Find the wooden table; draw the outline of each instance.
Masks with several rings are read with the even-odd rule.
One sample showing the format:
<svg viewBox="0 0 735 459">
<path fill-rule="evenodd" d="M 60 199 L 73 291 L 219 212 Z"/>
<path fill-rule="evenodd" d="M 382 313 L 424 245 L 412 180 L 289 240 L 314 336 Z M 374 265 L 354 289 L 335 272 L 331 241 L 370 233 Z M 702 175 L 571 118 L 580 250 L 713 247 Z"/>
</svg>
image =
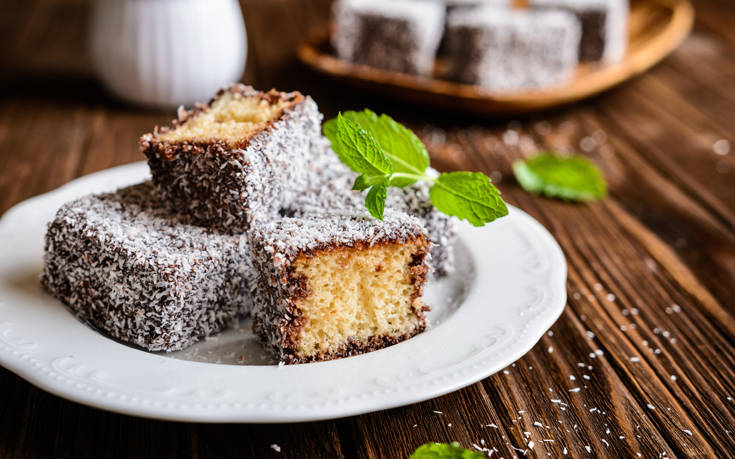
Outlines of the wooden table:
<svg viewBox="0 0 735 459">
<path fill-rule="evenodd" d="M 0 457 L 215 456 L 254 457 L 405 457 L 423 442 L 446 440 L 498 449 L 492 457 L 535 456 L 692 456 L 726 457 L 735 455 L 735 138 L 735 8 L 725 0 L 699 0 L 696 5 L 698 17 L 694 33 L 675 54 L 646 75 L 587 103 L 519 120 L 481 119 L 402 105 L 334 84 L 293 62 L 294 46 L 307 29 L 326 21 L 328 0 L 250 0 L 243 2 L 251 47 L 245 80 L 261 88 L 299 89 L 314 96 L 328 116 L 340 109 L 369 107 L 388 113 L 415 129 L 428 144 L 436 168 L 483 170 L 495 179 L 508 201 L 532 214 L 552 232 L 563 248 L 569 264 L 568 305 L 560 320 L 531 352 L 504 371 L 458 392 L 412 406 L 327 422 L 281 425 L 210 425 L 161 422 L 112 414 L 72 403 L 40 391 L 8 371 L 0 369 Z M 109 97 L 93 79 L 83 50 L 85 23 L 89 12 L 85 1 L 7 1 L 0 10 L 0 213 L 21 200 L 57 187 L 78 176 L 143 158 L 137 148 L 137 137 L 173 115 L 123 105 Z M 510 174 L 511 160 L 543 148 L 584 152 L 602 166 L 610 185 L 610 197 L 602 202 L 575 206 L 522 192 Z M 276 31 L 268 24 L 290 23 Z"/>
</svg>

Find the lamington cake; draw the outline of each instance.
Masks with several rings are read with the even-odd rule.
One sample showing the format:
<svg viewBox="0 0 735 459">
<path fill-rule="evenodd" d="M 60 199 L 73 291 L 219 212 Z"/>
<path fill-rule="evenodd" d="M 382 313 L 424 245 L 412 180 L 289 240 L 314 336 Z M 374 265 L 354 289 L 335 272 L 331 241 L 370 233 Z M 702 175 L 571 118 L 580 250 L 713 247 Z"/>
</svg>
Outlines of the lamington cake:
<svg viewBox="0 0 735 459">
<path fill-rule="evenodd" d="M 250 288 L 255 284 L 247 236 L 222 233 L 189 224 L 187 218 L 168 211 L 162 205 L 152 183 L 148 181 L 110 193 L 84 197 L 63 205 L 49 225 L 45 241 L 44 267 L 41 280 L 46 289 L 89 323 L 113 337 L 152 351 L 172 351 L 182 349 L 205 337 L 221 330 L 238 317 L 248 313 L 251 306 Z"/>
<path fill-rule="evenodd" d="M 449 15 L 447 27 L 447 43 L 452 57 L 451 74 L 458 81 L 482 86 L 495 92 L 530 89 L 558 85 L 571 78 L 577 66 L 581 28 L 579 22 L 573 14 L 564 11 L 538 10 L 522 11 L 489 7 L 459 9 Z"/>
<path fill-rule="evenodd" d="M 398 72 L 422 75 L 427 75 L 432 72 L 435 55 L 441 39 L 444 27 L 445 7 L 442 2 L 430 0 L 421 1 L 403 0 L 338 0 L 334 5 L 334 18 L 336 27 L 332 36 L 332 42 L 338 56 L 342 59 L 369 66 Z"/>
<path fill-rule="evenodd" d="M 328 139 L 322 137 L 313 141 L 312 148 L 311 174 L 307 177 L 305 190 L 296 199 L 282 209 L 282 215 L 297 216 L 317 215 L 327 212 L 354 212 L 365 208 L 365 193 L 351 189 L 357 175 L 341 163 L 331 148 Z M 442 277 L 454 271 L 454 244 L 457 232 L 457 220 L 436 210 L 428 197 L 430 185 L 423 181 L 401 188 L 389 187 L 386 203 L 386 208 L 404 212 L 418 219 L 425 228 L 431 244 L 431 265 L 433 276 Z M 429 173 L 437 173 L 432 168 Z"/>
<path fill-rule="evenodd" d="M 443 0 L 446 10 L 446 17 L 448 18 L 450 14 L 461 9 L 481 7 L 482 6 L 490 6 L 498 8 L 509 8 L 513 7 L 516 0 Z M 448 59 L 450 50 L 449 50 L 447 41 L 446 24 L 445 20 L 445 30 L 437 52 L 438 56 Z"/>
<path fill-rule="evenodd" d="M 337 214 L 315 217 L 285 218 L 275 221 L 257 222 L 250 233 L 254 265 L 259 276 L 253 299 L 253 329 L 282 362 L 290 364 L 333 359 L 376 350 L 405 340 L 424 330 L 426 325 L 424 311 L 429 309 L 421 301 L 423 286 L 427 275 L 428 239 L 421 224 L 413 217 L 386 209 L 383 221 L 372 218 L 366 212 Z"/>
<path fill-rule="evenodd" d="M 627 34 L 628 0 L 529 0 L 530 7 L 535 8 L 560 9 L 573 13 L 580 21 L 582 29 L 579 54 L 581 61 L 602 61 L 606 63 L 617 62 L 623 58 L 627 45 Z"/>
<path fill-rule="evenodd" d="M 259 92 L 250 87 L 236 84 L 222 90 L 206 105 L 199 105 L 189 111 L 180 109 L 178 118 L 170 127 L 158 128 L 151 133 L 143 135 L 140 141 L 141 149 L 147 158 L 155 184 L 161 194 L 162 202 L 173 210 L 187 213 L 201 225 L 232 231 L 248 229 L 251 215 L 255 212 L 274 213 L 296 193 L 301 191 L 301 181 L 306 172 L 309 148 L 312 138 L 319 135 L 321 116 L 313 100 L 297 92 L 286 93 L 277 91 Z"/>
</svg>

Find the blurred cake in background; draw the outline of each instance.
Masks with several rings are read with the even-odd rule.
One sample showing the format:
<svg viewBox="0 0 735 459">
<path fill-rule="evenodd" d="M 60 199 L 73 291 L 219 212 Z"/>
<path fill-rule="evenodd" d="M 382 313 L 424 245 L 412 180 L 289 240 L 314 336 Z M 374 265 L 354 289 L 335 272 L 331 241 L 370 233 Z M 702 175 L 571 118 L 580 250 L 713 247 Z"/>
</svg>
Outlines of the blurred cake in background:
<svg viewBox="0 0 735 459">
<path fill-rule="evenodd" d="M 487 7 L 454 10 L 448 18 L 447 43 L 451 58 L 451 76 L 459 82 L 479 85 L 494 91 L 509 91 L 558 85 L 572 77 L 578 63 L 578 53 L 581 30 L 579 22 L 573 14 L 562 11 L 520 11 Z"/>
<path fill-rule="evenodd" d="M 577 17 L 581 24 L 582 30 L 580 45 L 580 61 L 602 61 L 606 63 L 613 63 L 622 59 L 625 53 L 627 45 L 627 34 L 628 0 L 530 0 L 530 8 L 549 9 L 559 9 L 571 12 Z"/>
<path fill-rule="evenodd" d="M 339 58 L 362 65 L 404 73 L 436 77 L 478 86 L 495 93 L 549 88 L 562 85 L 571 81 L 580 62 L 613 64 L 623 59 L 627 45 L 628 0 L 337 0 L 334 7 L 334 27 L 331 40 Z"/>
<path fill-rule="evenodd" d="M 484 6 L 491 6 L 499 8 L 510 8 L 514 6 L 514 0 L 444 0 L 444 4 L 446 9 L 446 17 L 448 18 L 451 13 L 463 8 L 474 8 Z M 445 20 L 444 36 L 443 36 L 437 53 L 439 57 L 445 58 L 449 56 L 449 52 L 447 40 L 447 25 Z"/>
<path fill-rule="evenodd" d="M 332 42 L 339 58 L 377 68 L 412 74 L 427 75 L 432 72 L 436 52 L 443 34 L 445 10 L 444 4 L 438 1 L 386 0 L 339 0 L 334 6 L 335 30 L 332 37 Z"/>
</svg>

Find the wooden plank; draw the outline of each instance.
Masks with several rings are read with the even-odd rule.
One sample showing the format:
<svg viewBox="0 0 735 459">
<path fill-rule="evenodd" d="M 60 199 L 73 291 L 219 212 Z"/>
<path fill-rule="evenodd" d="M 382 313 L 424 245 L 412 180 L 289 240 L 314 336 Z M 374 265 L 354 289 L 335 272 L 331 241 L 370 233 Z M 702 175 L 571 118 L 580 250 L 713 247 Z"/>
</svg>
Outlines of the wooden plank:
<svg viewBox="0 0 735 459">
<path fill-rule="evenodd" d="M 334 422 L 270 425 L 215 425 L 165 422 L 114 414 L 76 404 L 54 396 L 33 387 L 8 371 L 0 368 L 0 389 L 8 397 L 0 407 L 0 457 L 251 457 L 339 457 L 343 455 Z M 277 452 L 271 445 L 276 445 L 281 451 Z"/>
<path fill-rule="evenodd" d="M 692 416 L 692 425 L 718 426 L 717 420 L 730 415 L 722 401 L 731 393 L 730 381 L 734 378 L 728 369 L 723 372 L 717 362 L 723 357 L 720 352 L 730 353 L 727 359 L 733 359 L 727 342 L 697 309 L 700 305 L 693 298 L 681 298 L 676 290 L 666 291 L 667 286 L 661 281 L 651 281 L 644 291 L 651 292 L 653 297 L 641 296 L 633 282 L 625 277 L 644 279 L 649 269 L 641 252 L 645 252 L 652 261 L 657 253 L 648 253 L 641 242 L 612 236 L 625 229 L 618 226 L 598 204 L 591 206 L 574 206 L 570 204 L 545 202 L 536 206 L 523 205 L 523 208 L 535 215 L 541 212 L 547 225 L 563 246 L 570 262 L 570 281 L 576 277 L 574 268 L 581 271 L 585 279 L 583 291 L 571 291 L 572 299 L 586 299 L 592 304 L 579 313 L 579 317 L 596 318 L 597 326 L 588 325 L 597 337 L 605 336 L 610 343 L 604 348 L 617 359 L 616 365 L 628 364 L 628 357 L 653 353 L 657 360 L 667 357 L 666 352 L 672 352 L 670 359 L 662 368 L 658 361 L 642 374 L 649 374 L 648 378 L 626 375 L 621 379 L 629 384 L 634 381 L 639 385 L 632 393 L 637 396 L 664 397 L 652 404 L 656 407 L 668 402 L 667 408 L 680 411 L 674 417 L 657 420 L 667 422 Z M 698 392 L 695 400 L 710 399 L 704 404 L 717 403 L 718 407 L 708 413 L 707 424 L 697 418 L 703 406 L 692 406 L 686 395 L 675 396 L 679 387 L 664 387 L 671 375 L 665 368 L 682 359 L 681 373 L 688 375 L 715 375 L 717 389 L 707 386 L 706 380 L 696 382 L 686 390 Z M 699 350 L 699 342 L 704 336 L 716 337 L 720 344 L 714 346 L 705 369 L 685 357 Z M 683 325 L 678 321 L 674 321 L 665 311 L 671 311 L 674 304 L 679 311 L 683 303 L 692 308 L 692 323 Z M 645 337 L 635 342 L 622 336 L 619 329 L 631 315 L 633 310 L 636 329 Z M 694 335 L 691 342 L 686 338 L 674 338 L 678 345 L 672 350 L 660 349 L 669 342 L 658 335 L 665 332 L 667 336 L 689 336 L 698 327 L 705 329 L 700 336 Z M 724 433 L 724 427 L 719 423 L 720 431 L 706 432 L 707 441 Z M 519 153 L 510 150 L 506 152 L 506 162 Z M 473 136 L 475 146 L 489 143 L 485 140 L 480 140 Z M 683 448 L 685 438 L 678 436 L 679 448 Z M 597 218 L 590 218 L 589 210 L 597 210 Z M 607 315 L 617 310 L 613 323 Z M 619 355 L 626 347 L 620 343 L 627 344 L 627 354 Z M 721 443 L 719 451 L 725 451 L 727 447 Z M 648 321 L 639 321 L 639 317 L 649 317 Z M 618 267 L 614 273 L 609 272 L 614 265 Z M 608 206 L 616 205 L 610 198 Z M 699 448 L 705 448 L 706 442 L 702 442 Z M 579 260 L 577 265 L 573 265 L 575 257 Z M 649 377 L 658 374 L 655 381 Z M 616 206 L 618 213 L 623 211 Z"/>
<path fill-rule="evenodd" d="M 367 415 L 360 416 L 341 421 L 345 426 L 341 431 L 355 439 L 356 447 L 348 457 L 380 458 L 385 457 L 407 457 L 421 444 L 434 441 L 457 441 L 468 448 L 474 443 L 482 447 L 485 443 L 489 448 L 495 444 L 500 451 L 511 451 L 509 439 L 512 434 L 500 422 L 491 405 L 487 403 L 477 403 L 478 400 L 489 400 L 481 384 L 475 384 L 467 389 L 424 403 Z M 498 427 L 488 427 L 487 424 L 496 424 Z"/>
<path fill-rule="evenodd" d="M 0 212 L 19 201 L 58 186 L 74 178 L 77 162 L 85 141 L 86 121 L 82 112 L 78 112 L 71 115 L 55 109 L 50 105 L 41 106 L 36 110 L 29 110 L 24 106 L 10 104 L 11 108 L 0 115 L 0 125 L 5 133 L 0 141 L 0 148 L 10 152 L 23 152 L 23 154 L 8 154 L 2 167 L 14 173 L 0 175 Z M 67 123 L 67 128 L 62 131 L 58 130 L 61 118 Z"/>
<path fill-rule="evenodd" d="M 313 94 L 330 116 L 338 109 L 371 107 L 410 122 L 429 147 L 437 168 L 483 170 L 491 175 L 509 200 L 531 213 L 554 233 L 569 260 L 568 308 L 551 331 L 529 354 L 502 372 L 458 392 L 413 406 L 329 422 L 283 425 L 211 425 L 158 422 L 111 414 L 70 403 L 36 389 L 5 370 L 0 370 L 0 389 L 7 403 L 0 404 L 0 457 L 105 456 L 405 457 L 423 442 L 459 440 L 465 447 L 497 448 L 492 457 L 565 455 L 576 457 L 653 455 L 727 457 L 735 448 L 732 432 L 735 389 L 735 319 L 735 243 L 732 172 L 715 175 L 721 160 L 732 165 L 734 154 L 713 156 L 712 142 L 732 135 L 735 119 L 730 81 L 735 77 L 735 36 L 731 27 L 734 11 L 720 0 L 696 2 L 701 21 L 696 33 L 677 53 L 651 73 L 599 99 L 574 108 L 517 122 L 491 121 L 419 109 L 330 84 L 292 62 L 294 47 L 304 32 L 327 21 L 329 0 L 242 1 L 250 40 L 250 61 L 244 79 L 261 87 L 280 86 Z M 54 188 L 75 176 L 142 159 L 136 144 L 140 134 L 170 120 L 172 113 L 125 107 L 108 96 L 89 77 L 89 68 L 83 53 L 83 24 L 89 8 L 85 0 L 19 2 L 6 7 L 0 17 L 0 48 L 3 52 L 0 115 L 0 213 L 23 198 Z M 535 197 L 519 190 L 511 174 L 510 161 L 543 148 L 584 152 L 601 165 L 611 186 L 611 197 L 604 202 L 578 206 Z M 295 24 L 290 29 L 272 24 Z"/>
<path fill-rule="evenodd" d="M 140 161 L 145 159 L 139 150 L 138 140 L 143 133 L 150 132 L 154 125 L 166 125 L 170 123 L 172 115 L 164 111 L 158 112 L 132 112 L 124 108 L 123 110 L 96 110 L 93 116 L 91 133 L 88 147 L 89 151 L 80 169 L 80 174 L 87 174 L 115 166 L 135 161 Z"/>
<path fill-rule="evenodd" d="M 1 21 L 5 22 L 4 32 L 0 37 L 0 48 L 4 57 L 0 69 L 4 69 L 0 78 L 16 75 L 24 76 L 46 72 L 56 74 L 75 74 L 80 75 L 89 74 L 90 68 L 86 54 L 86 25 L 89 9 L 88 5 L 77 2 L 19 2 L 22 4 L 10 8 L 4 7 Z"/>
<path fill-rule="evenodd" d="M 698 23 L 703 25 L 719 35 L 719 36 L 732 50 L 735 46 L 735 29 L 731 26 L 735 20 L 735 12 L 733 12 L 732 4 L 727 0 L 707 0 L 703 1 L 692 2 L 695 7 L 695 12 Z"/>
<path fill-rule="evenodd" d="M 595 117 L 591 110 L 579 110 L 579 118 L 587 134 L 576 134 L 571 140 L 558 133 L 565 130 L 562 125 L 573 122 L 569 119 L 559 124 L 548 139 L 548 147 L 567 150 L 568 145 L 580 145 L 578 139 L 589 139 L 601 135 L 612 143 L 605 145 L 598 145 L 593 154 L 605 171 L 613 194 L 627 208 L 669 242 L 679 255 L 685 255 L 690 266 L 696 266 L 699 279 L 709 287 L 719 287 L 714 290 L 722 293 L 721 304 L 730 304 L 732 291 L 730 287 L 727 260 L 728 255 L 735 242 L 735 236 L 715 218 L 648 164 L 626 143 L 610 130 L 603 131 L 604 123 Z M 725 332 L 732 336 L 733 324 L 731 313 L 721 307 L 715 308 L 703 288 L 689 293 L 700 299 L 712 316 Z M 677 280 L 685 287 L 690 284 L 683 277 Z M 723 260 L 723 264 L 713 266 L 719 255 Z M 669 222 L 677 222 L 673 227 Z M 655 202 L 653 196 L 659 197 Z"/>
<path fill-rule="evenodd" d="M 314 14 L 307 10 L 305 3 L 282 0 L 277 0 L 266 2 L 255 0 L 242 0 L 246 24 L 253 39 L 249 44 L 250 48 L 254 51 L 257 61 L 256 76 L 255 82 L 258 87 L 265 89 L 272 87 L 278 87 L 283 90 L 295 90 L 302 89 L 295 74 L 285 70 L 293 63 L 296 47 L 303 36 L 315 25 L 311 21 L 326 20 L 326 10 L 321 14 Z M 273 39 L 274 32 L 278 35 L 278 39 Z"/>
<path fill-rule="evenodd" d="M 731 305 L 735 298 L 732 288 L 732 269 L 727 261 L 735 249 L 735 235 L 718 219 L 697 203 L 691 195 L 682 190 L 665 175 L 658 171 L 639 155 L 603 116 L 590 110 L 580 111 L 580 117 L 591 132 L 605 132 L 610 142 L 609 148 L 601 148 L 598 154 L 615 196 L 625 208 L 652 229 L 691 267 L 702 284 L 716 296 L 722 305 Z M 718 322 L 727 323 L 726 315 L 719 311 L 711 310 L 712 317 L 719 317 Z M 607 131 L 601 131 L 603 126 L 607 126 Z"/>
<path fill-rule="evenodd" d="M 621 103 L 622 97 L 611 97 L 598 106 L 613 126 L 626 135 L 648 161 L 667 175 L 721 219 L 731 230 L 735 229 L 735 208 L 731 204 L 735 198 L 735 188 L 731 185 L 735 176 L 735 158 L 728 156 L 723 157 L 712 151 L 715 140 L 728 138 L 726 131 L 713 124 L 683 101 L 668 87 L 651 78 L 642 78 L 634 83 L 623 88 L 618 92 L 618 96 L 624 96 L 625 104 Z M 666 102 L 657 104 L 656 100 Z"/>
</svg>

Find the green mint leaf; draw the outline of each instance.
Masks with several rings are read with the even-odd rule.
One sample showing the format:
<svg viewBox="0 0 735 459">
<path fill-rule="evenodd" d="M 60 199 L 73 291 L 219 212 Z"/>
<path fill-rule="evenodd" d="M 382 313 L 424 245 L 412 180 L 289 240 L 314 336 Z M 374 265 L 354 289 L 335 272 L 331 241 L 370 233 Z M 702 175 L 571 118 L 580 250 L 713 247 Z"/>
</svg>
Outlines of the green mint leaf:
<svg viewBox="0 0 735 459">
<path fill-rule="evenodd" d="M 475 226 L 481 226 L 508 214 L 508 210 L 500 195 L 498 190 L 484 174 L 477 172 L 451 172 L 439 175 L 430 191 L 430 198 L 435 207 L 440 211 L 446 214 L 456 216 L 461 219 L 465 219 Z"/>
<path fill-rule="evenodd" d="M 427 443 L 419 447 L 408 459 L 482 459 L 486 457 L 483 454 L 460 447 L 459 443 L 455 442 L 451 443 Z"/>
<path fill-rule="evenodd" d="M 348 111 L 324 123 L 323 131 L 342 163 L 360 175 L 355 180 L 351 189 L 361 191 L 369 189 L 365 202 L 367 208 L 374 217 L 382 219 L 388 186 L 404 187 L 419 181 L 432 183 L 430 198 L 436 209 L 443 213 L 465 219 L 475 226 L 481 226 L 507 214 L 508 210 L 498 191 L 486 176 L 480 173 L 458 172 L 443 174 L 436 178 L 427 174 L 429 159 L 426 149 L 415 134 L 386 115 L 378 115 L 367 109 L 360 112 Z"/>
<path fill-rule="evenodd" d="M 386 198 L 387 196 L 387 190 L 385 185 L 374 185 L 369 191 L 366 197 L 365 204 L 368 210 L 373 217 L 380 220 L 383 220 L 383 216 Z"/>
<path fill-rule="evenodd" d="M 394 120 L 390 116 L 383 114 L 379 116 L 368 108 L 360 112 L 348 111 L 342 115 L 372 134 L 373 138 L 380 146 L 383 151 L 389 158 L 395 172 L 422 176 L 429 165 L 429 155 L 424 145 L 413 132 Z M 401 187 L 409 185 L 415 182 L 417 178 L 397 177 L 391 180 L 391 185 Z"/>
<path fill-rule="evenodd" d="M 340 114 L 337 119 L 337 130 L 336 137 L 340 158 L 352 171 L 359 173 L 363 173 L 372 176 L 383 176 L 391 174 L 393 171 L 391 163 L 371 134 L 355 123 L 344 117 Z"/>
<path fill-rule="evenodd" d="M 355 190 L 362 191 L 374 185 L 378 185 L 391 186 L 391 180 L 390 175 L 384 175 L 374 176 L 363 174 L 356 178 L 352 189 Z"/>
<path fill-rule="evenodd" d="M 605 197 L 607 190 L 607 186 L 601 171 L 597 166 L 584 156 L 577 155 L 569 156 L 559 156 L 552 153 L 542 153 L 526 161 L 515 161 L 513 165 L 513 171 L 517 181 L 527 191 L 538 194 L 543 194 L 550 197 L 573 201 L 589 201 Z"/>
<path fill-rule="evenodd" d="M 338 126 L 337 118 L 333 118 L 325 122 L 324 123 L 322 128 L 324 136 L 329 140 L 332 149 L 339 158 L 341 162 L 346 163 L 346 161 L 343 157 L 341 153 L 339 143 L 337 138 Z"/>
<path fill-rule="evenodd" d="M 364 175 L 359 175 L 355 180 L 353 185 L 352 190 L 363 191 L 368 188 L 370 187 L 370 185 L 366 183 L 366 180 Z"/>
</svg>

